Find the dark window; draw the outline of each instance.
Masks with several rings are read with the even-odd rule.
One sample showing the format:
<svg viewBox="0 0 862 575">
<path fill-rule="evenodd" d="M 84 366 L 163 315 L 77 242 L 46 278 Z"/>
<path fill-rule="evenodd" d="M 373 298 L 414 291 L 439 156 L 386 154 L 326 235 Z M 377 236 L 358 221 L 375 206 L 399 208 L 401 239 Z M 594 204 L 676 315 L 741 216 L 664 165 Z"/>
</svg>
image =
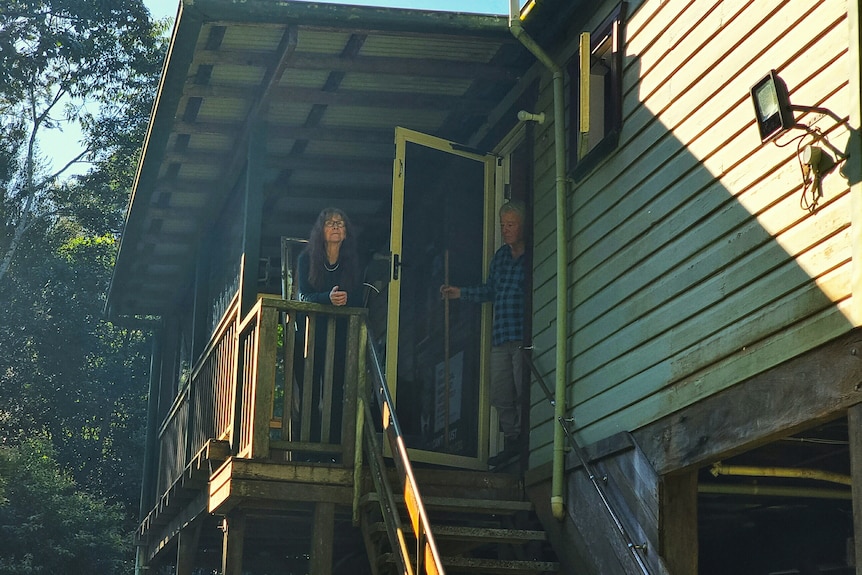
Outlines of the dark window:
<svg viewBox="0 0 862 575">
<path fill-rule="evenodd" d="M 623 1 L 597 29 L 590 33 L 589 44 L 589 69 L 582 72 L 580 62 L 580 51 L 569 61 L 568 70 L 570 81 L 570 165 L 574 179 L 580 179 L 604 157 L 617 147 L 622 121 L 622 108 L 623 28 L 627 4 Z M 585 98 L 581 96 L 583 77 L 589 77 L 589 86 Z M 582 117 L 587 118 L 587 122 L 582 121 Z"/>
</svg>

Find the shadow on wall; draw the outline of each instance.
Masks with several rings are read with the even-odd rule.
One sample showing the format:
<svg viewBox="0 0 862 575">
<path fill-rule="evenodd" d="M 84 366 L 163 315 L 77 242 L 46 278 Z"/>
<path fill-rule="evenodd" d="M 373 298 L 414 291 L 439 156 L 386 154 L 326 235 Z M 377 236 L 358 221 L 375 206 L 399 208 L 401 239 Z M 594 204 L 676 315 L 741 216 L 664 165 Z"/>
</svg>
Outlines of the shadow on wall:
<svg viewBox="0 0 862 575">
<path fill-rule="evenodd" d="M 640 93 L 640 83 L 624 94 L 625 118 L 618 148 L 580 181 L 569 198 L 572 282 L 569 289 L 571 381 L 570 398 L 579 441 L 583 446 L 644 425 L 717 393 L 851 330 L 852 240 L 850 233 L 850 186 L 860 183 L 860 168 L 845 161 L 858 150 L 859 133 L 834 108 L 848 101 L 846 91 L 822 84 L 828 73 L 808 77 L 794 88 L 793 99 L 808 106 L 795 119 L 805 130 L 785 133 L 776 144 L 760 145 L 744 74 L 717 78 L 708 100 L 682 113 L 674 108 L 695 86 L 682 86 L 684 79 L 670 77 L 652 84 L 649 93 Z M 535 344 L 537 351 L 554 349 L 554 298 L 541 296 L 544 285 L 552 285 L 554 243 L 552 190 L 537 190 L 536 273 Z M 551 437 L 554 423 L 549 407 L 533 397 L 533 438 Z M 766 563 L 787 553 L 790 535 L 815 524 L 780 524 L 789 538 L 769 537 L 775 546 L 761 549 Z M 735 552 L 731 539 L 701 540 L 702 556 L 734 555 L 740 568 L 749 559 Z M 580 532 L 602 537 L 603 526 L 580 524 L 599 513 L 575 513 L 569 508 L 569 518 Z M 800 161 L 806 146 L 820 147 L 819 173 Z M 655 527 L 630 525 L 630 531 L 643 534 L 650 549 L 659 549 Z M 642 78 L 640 57 L 628 58 L 624 77 Z M 581 541 L 563 546 L 575 556 L 596 554 Z M 612 563 L 607 572 L 631 568 L 622 549 Z M 539 352 L 535 359 L 544 373 L 554 360 Z M 757 534 L 776 529 L 775 522 L 751 526 Z M 534 462 L 550 452 L 549 442 L 534 451 Z M 836 536 L 829 546 L 843 548 L 844 536 Z M 752 418 L 774 418 L 777 414 L 752 412 Z M 583 565 L 583 558 L 568 558 L 569 565 Z M 710 72 L 692 82 L 708 81 Z"/>
</svg>

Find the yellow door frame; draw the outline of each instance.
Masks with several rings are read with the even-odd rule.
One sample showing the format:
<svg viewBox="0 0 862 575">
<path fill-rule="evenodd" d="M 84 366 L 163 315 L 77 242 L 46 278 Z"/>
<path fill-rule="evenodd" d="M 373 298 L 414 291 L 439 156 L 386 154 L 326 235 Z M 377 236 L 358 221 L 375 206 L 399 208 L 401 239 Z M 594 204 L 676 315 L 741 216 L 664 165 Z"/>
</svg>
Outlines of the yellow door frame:
<svg viewBox="0 0 862 575">
<path fill-rule="evenodd" d="M 451 141 L 401 127 L 395 127 L 396 150 L 393 169 L 392 204 L 390 251 L 394 262 L 398 261 L 402 253 L 403 241 L 403 208 L 406 165 L 405 158 L 408 142 L 480 162 L 484 165 L 483 234 L 482 277 L 486 277 L 493 253 L 495 224 L 495 196 L 494 192 L 496 157 L 491 154 L 483 154 Z M 483 470 L 487 468 L 490 428 L 489 379 L 489 362 L 491 315 L 490 305 L 486 304 L 482 306 L 481 318 L 479 407 L 477 437 L 477 458 L 416 449 L 408 449 L 411 460 L 462 468 Z M 400 272 L 394 265 L 388 287 L 388 309 L 386 353 L 385 366 L 388 386 L 397 407 L 397 385 L 398 341 L 401 297 L 400 290 Z"/>
</svg>

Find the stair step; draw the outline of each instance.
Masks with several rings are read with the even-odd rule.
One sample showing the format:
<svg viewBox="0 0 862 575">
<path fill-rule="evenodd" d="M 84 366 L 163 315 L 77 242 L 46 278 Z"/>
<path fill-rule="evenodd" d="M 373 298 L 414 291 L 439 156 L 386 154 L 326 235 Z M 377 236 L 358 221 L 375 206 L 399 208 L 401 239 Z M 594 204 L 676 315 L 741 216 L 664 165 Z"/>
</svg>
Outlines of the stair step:
<svg viewBox="0 0 862 575">
<path fill-rule="evenodd" d="M 454 540 L 477 543 L 487 543 L 516 545 L 534 542 L 545 542 L 548 538 L 544 531 L 517 529 L 493 528 L 441 525 L 433 525 L 432 530 L 433 536 L 439 541 Z M 385 524 L 377 521 L 372 528 L 376 532 L 383 533 L 386 529 Z"/>
<path fill-rule="evenodd" d="M 442 557 L 441 561 L 448 572 L 475 572 L 485 574 L 495 573 L 517 575 L 515 574 L 529 575 L 545 573 L 557 573 L 560 569 L 558 562 L 511 560 L 501 560 L 461 557 Z"/>
<path fill-rule="evenodd" d="M 484 513 L 495 515 L 507 515 L 519 512 L 529 512 L 533 510 L 533 504 L 528 501 L 505 501 L 490 499 L 452 498 L 451 497 L 422 497 L 427 509 L 433 509 L 442 511 Z"/>
<path fill-rule="evenodd" d="M 432 526 L 432 533 L 439 539 L 456 539 L 464 541 L 517 544 L 532 542 L 543 542 L 547 540 L 547 534 L 543 531 L 516 529 L 487 528 L 479 527 L 467 527 L 444 525 Z"/>
<path fill-rule="evenodd" d="M 536 575 L 546 573 L 558 573 L 560 568 L 559 563 L 546 561 L 507 560 L 464 557 L 451 557 L 443 556 L 441 562 L 448 573 L 471 573 L 517 575 Z M 394 562 L 394 557 L 392 553 L 384 553 L 381 558 L 386 562 Z"/>
<path fill-rule="evenodd" d="M 450 512 L 471 513 L 482 513 L 492 515 L 509 515 L 519 512 L 528 512 L 533 511 L 532 503 L 528 501 L 504 501 L 492 499 L 455 498 L 428 496 L 423 496 L 422 499 L 426 509 Z M 363 503 L 379 502 L 379 497 L 377 493 L 371 492 L 362 497 Z M 403 495 L 395 495 L 395 502 L 404 503 Z"/>
</svg>

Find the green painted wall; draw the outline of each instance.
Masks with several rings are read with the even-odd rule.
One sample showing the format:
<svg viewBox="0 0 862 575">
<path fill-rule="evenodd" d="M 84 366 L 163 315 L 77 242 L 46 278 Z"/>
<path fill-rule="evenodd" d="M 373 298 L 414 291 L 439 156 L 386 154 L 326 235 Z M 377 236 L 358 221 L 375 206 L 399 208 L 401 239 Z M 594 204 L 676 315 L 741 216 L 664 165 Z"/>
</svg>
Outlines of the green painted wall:
<svg viewBox="0 0 862 575">
<path fill-rule="evenodd" d="M 581 443 L 588 444 L 622 430 L 634 430 L 828 341 L 859 324 L 852 296 L 851 179 L 842 161 L 850 140 L 848 117 L 859 96 L 851 97 L 851 77 L 859 74 L 858 49 L 852 52 L 846 2 L 792 3 L 778 1 L 694 3 L 681 0 L 631 1 L 625 33 L 623 127 L 618 148 L 578 183 L 570 185 L 567 213 L 570 237 L 569 287 L 568 400 Z M 552 119 L 535 130 L 534 358 L 549 383 L 554 380 L 555 310 L 553 111 L 550 76 L 544 74 L 538 108 Z M 787 84 L 794 106 L 818 107 L 819 111 L 796 111 L 796 121 L 809 129 L 795 129 L 780 137 L 777 144 L 761 144 L 748 89 L 774 67 Z M 813 143 L 817 129 L 822 137 L 818 144 L 838 165 L 822 178 L 822 195 L 814 212 L 802 208 L 803 184 L 797 146 Z M 533 386 L 531 417 L 532 467 L 551 460 L 552 414 L 538 386 Z M 570 29 L 570 42 L 550 52 L 561 63 L 575 54 L 577 33 L 595 28 L 617 4 L 604 1 L 587 23 Z"/>
</svg>

